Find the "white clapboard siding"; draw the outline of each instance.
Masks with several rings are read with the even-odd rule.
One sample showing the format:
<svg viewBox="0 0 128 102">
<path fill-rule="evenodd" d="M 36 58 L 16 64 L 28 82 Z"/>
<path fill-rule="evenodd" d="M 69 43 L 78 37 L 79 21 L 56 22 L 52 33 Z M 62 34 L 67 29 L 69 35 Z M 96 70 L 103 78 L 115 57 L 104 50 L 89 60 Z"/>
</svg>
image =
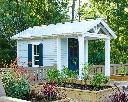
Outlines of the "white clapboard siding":
<svg viewBox="0 0 128 102">
<path fill-rule="evenodd" d="M 68 67 L 67 64 L 67 38 L 61 38 L 61 67 L 63 65 L 67 67 Z"/>
<path fill-rule="evenodd" d="M 25 61 L 26 63 L 24 65 L 26 68 L 28 65 L 27 61 L 28 63 L 28 58 L 26 57 L 20 57 L 19 61 L 21 61 L 17 64 L 22 65 Z"/>
<path fill-rule="evenodd" d="M 53 64 L 57 63 L 57 52 L 56 47 L 57 49 L 56 44 L 56 39 L 44 39 L 42 40 L 34 40 L 22 41 L 18 41 L 18 49 L 17 54 L 18 52 L 18 57 L 20 57 L 19 61 L 20 61 L 19 65 L 21 65 L 25 62 L 26 62 L 25 67 L 29 66 L 27 65 L 28 61 L 28 44 L 31 44 L 35 42 L 35 43 L 38 42 L 43 44 L 43 66 L 53 66 Z"/>
<path fill-rule="evenodd" d="M 43 43 L 43 66 L 53 66 L 53 64 L 57 63 L 57 40 L 55 39 L 45 39 Z"/>
<path fill-rule="evenodd" d="M 18 52 L 17 56 L 18 55 L 17 57 L 21 58 L 19 59 L 19 63 L 17 64 L 21 65 L 25 62 L 27 62 L 23 65 L 26 67 L 28 66 L 28 46 L 29 42 L 27 41 L 18 41 L 18 49 L 17 54 Z"/>
</svg>

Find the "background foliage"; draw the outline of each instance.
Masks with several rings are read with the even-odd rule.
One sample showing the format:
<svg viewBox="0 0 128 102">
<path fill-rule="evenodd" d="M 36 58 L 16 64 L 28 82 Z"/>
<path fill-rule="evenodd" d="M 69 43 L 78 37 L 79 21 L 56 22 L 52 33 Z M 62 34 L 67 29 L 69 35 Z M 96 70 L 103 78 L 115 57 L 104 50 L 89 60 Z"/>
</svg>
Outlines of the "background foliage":
<svg viewBox="0 0 128 102">
<path fill-rule="evenodd" d="M 68 20 L 68 14 L 67 16 L 68 6 L 67 8 L 68 2 L 63 2 L 52 0 L 14 0 L 0 0 L 0 38 L 0 63 L 2 63 L 2 59 L 4 64 L 6 59 L 6 63 L 11 63 L 11 60 L 15 60 L 16 56 L 16 42 L 15 40 L 11 40 L 10 37 L 30 27 L 36 26 L 45 25 L 53 23 L 64 22 Z M 0 67 L 5 67 L 1 65 Z"/>
<path fill-rule="evenodd" d="M 16 57 L 16 42 L 15 40 L 11 40 L 10 37 L 30 27 L 44 25 L 61 22 L 70 21 L 69 15 L 67 14 L 69 9 L 69 8 L 73 8 L 69 5 L 69 1 L 73 2 L 74 0 L 61 0 L 63 1 L 57 0 L 0 0 L 0 67 L 2 67 L 1 64 L 1 59 L 6 60 L 6 63 L 11 63 L 10 61 L 15 59 Z M 88 2 L 83 4 L 81 3 L 85 0 L 77 0 L 81 2 L 78 9 L 75 9 L 76 14 L 80 16 L 81 20 L 86 19 L 101 17 L 106 21 L 118 37 L 117 39 L 111 39 L 111 64 L 123 62 L 124 63 L 128 63 L 128 1 L 126 0 L 88 0 Z M 105 45 L 104 40 L 98 40 L 94 41 L 89 41 L 89 62 L 95 64 L 103 64 L 105 63 L 105 59 L 104 52 L 105 54 L 104 48 L 105 50 L 104 45 Z M 80 3 L 75 0 L 77 4 Z"/>
<path fill-rule="evenodd" d="M 117 36 L 117 38 L 115 39 L 111 39 L 111 59 L 111 64 L 119 64 L 120 62 L 127 63 L 128 63 L 128 1 L 126 0 L 87 0 L 90 2 L 86 3 L 83 3 L 85 4 L 81 6 L 81 12 L 85 12 L 80 14 L 82 20 L 83 19 L 87 19 L 101 17 L 105 20 L 115 33 Z M 99 64 L 104 64 L 104 56 L 105 50 L 104 46 L 105 42 L 102 40 L 98 40 L 96 41 L 89 41 L 89 61 L 90 63 Z M 100 46 L 102 47 L 97 47 Z"/>
</svg>

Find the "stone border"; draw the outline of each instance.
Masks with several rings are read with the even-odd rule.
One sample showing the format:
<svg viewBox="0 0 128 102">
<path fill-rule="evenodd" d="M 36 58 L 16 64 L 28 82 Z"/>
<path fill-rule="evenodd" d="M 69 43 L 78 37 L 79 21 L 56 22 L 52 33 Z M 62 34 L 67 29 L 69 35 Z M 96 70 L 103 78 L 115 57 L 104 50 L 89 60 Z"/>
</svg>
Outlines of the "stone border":
<svg viewBox="0 0 128 102">
<path fill-rule="evenodd" d="M 4 96 L 0 97 L 0 102 L 30 102 L 32 101 L 28 101 L 20 99 L 9 97 Z M 70 102 L 71 99 L 69 98 L 60 100 L 54 101 L 51 102 Z"/>
<path fill-rule="evenodd" d="M 2 82 L 0 77 L 0 98 L 2 96 L 6 96 L 6 95 Z"/>
<path fill-rule="evenodd" d="M 32 101 L 28 101 L 20 99 L 9 97 L 4 96 L 0 97 L 0 102 L 30 102 Z"/>
</svg>

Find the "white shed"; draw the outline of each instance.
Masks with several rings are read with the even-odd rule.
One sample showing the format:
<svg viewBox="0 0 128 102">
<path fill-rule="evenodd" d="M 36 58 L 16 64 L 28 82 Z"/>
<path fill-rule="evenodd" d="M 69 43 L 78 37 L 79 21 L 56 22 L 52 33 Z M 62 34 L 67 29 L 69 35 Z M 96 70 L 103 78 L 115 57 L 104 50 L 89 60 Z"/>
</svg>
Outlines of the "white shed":
<svg viewBox="0 0 128 102">
<path fill-rule="evenodd" d="M 10 38 L 13 39 L 17 39 L 17 57 L 21 56 L 20 59 L 20 63 L 18 64 L 24 64 L 22 63 L 32 61 L 32 64 L 25 64 L 25 66 L 33 67 L 46 66 L 53 66 L 53 64 L 57 63 L 57 69 L 61 70 L 62 69 L 62 65 L 64 65 L 70 69 L 73 70 L 79 69 L 79 75 L 81 75 L 81 70 L 83 67 L 82 63 L 88 62 L 88 40 L 105 39 L 105 75 L 111 76 L 110 75 L 110 39 L 114 38 L 118 38 L 108 25 L 102 18 L 96 18 L 98 19 L 93 19 L 78 21 L 74 21 L 73 23 L 69 22 L 65 22 L 65 24 L 60 23 L 47 25 L 38 26 L 30 27 L 28 29 L 21 32 Z M 76 60 L 76 63 L 72 62 Z"/>
</svg>

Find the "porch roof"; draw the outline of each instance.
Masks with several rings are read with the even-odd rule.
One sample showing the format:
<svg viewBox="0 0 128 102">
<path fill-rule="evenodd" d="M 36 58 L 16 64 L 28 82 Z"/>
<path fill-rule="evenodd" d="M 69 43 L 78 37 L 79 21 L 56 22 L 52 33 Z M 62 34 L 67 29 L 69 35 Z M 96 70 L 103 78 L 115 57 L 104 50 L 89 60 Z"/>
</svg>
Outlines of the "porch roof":
<svg viewBox="0 0 128 102">
<path fill-rule="evenodd" d="M 60 23 L 47 25 L 38 26 L 30 27 L 27 29 L 11 37 L 11 39 L 23 40 L 30 39 L 41 39 L 52 38 L 56 38 L 61 36 L 62 37 L 77 36 L 94 37 L 100 38 L 100 39 L 109 37 L 112 38 L 117 38 L 117 36 L 115 34 L 108 25 L 102 18 L 99 18 L 95 19 L 83 20 L 79 22 L 77 21 L 72 22 L 74 23 L 69 22 L 65 22 L 65 24 Z"/>
</svg>

